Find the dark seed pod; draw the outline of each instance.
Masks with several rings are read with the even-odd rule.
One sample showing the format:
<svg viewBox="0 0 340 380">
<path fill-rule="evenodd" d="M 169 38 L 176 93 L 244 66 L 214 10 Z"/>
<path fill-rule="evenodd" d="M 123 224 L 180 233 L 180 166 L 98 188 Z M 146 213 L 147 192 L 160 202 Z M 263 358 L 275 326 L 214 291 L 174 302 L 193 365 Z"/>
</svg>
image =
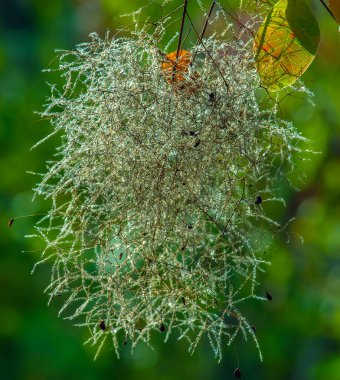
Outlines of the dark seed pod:
<svg viewBox="0 0 340 380">
<path fill-rule="evenodd" d="M 257 205 L 262 203 L 262 197 L 261 196 L 257 196 L 255 201 L 255 205 L 256 203 Z"/>
<path fill-rule="evenodd" d="M 198 132 L 194 131 L 191 131 L 189 132 L 190 136 L 197 136 Z"/>
<path fill-rule="evenodd" d="M 163 332 L 165 331 L 165 326 L 162 322 L 159 328 L 160 331 Z"/>
<path fill-rule="evenodd" d="M 192 224 L 188 224 L 187 228 L 190 229 L 194 228 L 193 227 Z"/>
<path fill-rule="evenodd" d="M 266 292 L 266 296 L 267 300 L 271 301 L 272 300 L 272 296 L 267 290 Z"/>
<path fill-rule="evenodd" d="M 195 148 L 199 146 L 201 142 L 201 140 L 199 139 L 197 139 L 194 145 Z"/>
<path fill-rule="evenodd" d="M 256 335 L 256 327 L 255 326 L 251 326 L 251 328 Z"/>
<path fill-rule="evenodd" d="M 184 306 L 186 305 L 186 301 L 184 297 L 181 298 L 181 299 Z"/>
<path fill-rule="evenodd" d="M 8 223 L 8 227 L 11 227 L 12 226 L 14 222 L 14 218 L 13 218 L 9 220 Z"/>
<path fill-rule="evenodd" d="M 241 373 L 240 368 L 236 368 L 234 372 L 234 376 L 237 378 L 241 378 Z"/>
<path fill-rule="evenodd" d="M 99 325 L 100 329 L 104 331 L 106 328 L 106 326 L 105 321 L 101 321 Z"/>
<path fill-rule="evenodd" d="M 118 255 L 119 260 L 121 260 L 123 255 L 123 252 L 119 253 L 119 257 Z"/>
<path fill-rule="evenodd" d="M 209 95 L 209 101 L 214 102 L 215 101 L 215 97 L 216 97 L 214 92 L 211 92 Z"/>
</svg>

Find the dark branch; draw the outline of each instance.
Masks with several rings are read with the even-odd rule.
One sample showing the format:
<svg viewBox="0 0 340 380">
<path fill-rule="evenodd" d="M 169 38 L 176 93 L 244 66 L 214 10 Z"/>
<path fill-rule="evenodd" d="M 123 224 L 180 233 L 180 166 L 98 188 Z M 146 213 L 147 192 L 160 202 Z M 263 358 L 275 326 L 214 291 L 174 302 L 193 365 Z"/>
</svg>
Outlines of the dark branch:
<svg viewBox="0 0 340 380">
<path fill-rule="evenodd" d="M 324 1 L 325 0 L 320 0 L 323 5 L 334 20 L 337 22 L 336 18 L 335 17 L 329 8 Z"/>
<path fill-rule="evenodd" d="M 205 46 L 201 40 L 201 42 L 203 47 L 206 53 L 212 61 L 220 75 L 227 89 L 228 92 L 229 90 L 229 85 L 226 80 L 220 68 Z M 190 23 L 194 32 L 195 32 L 196 36 L 199 37 L 199 35 L 195 28 L 195 27 L 188 13 L 187 12 L 187 16 Z"/>
<path fill-rule="evenodd" d="M 216 0 L 212 0 L 212 3 L 203 28 L 201 33 L 197 40 L 197 44 L 198 46 L 201 42 L 203 38 L 207 28 L 212 12 L 216 3 Z M 196 51 L 193 57 L 192 61 L 193 63 L 196 57 L 197 53 Z"/>
<path fill-rule="evenodd" d="M 185 19 L 187 12 L 187 8 L 188 0 L 184 0 L 183 11 L 182 19 L 181 24 L 180 32 L 179 36 L 177 49 L 176 54 L 176 60 L 178 59 L 180 50 L 181 48 L 182 39 L 184 28 Z"/>
</svg>

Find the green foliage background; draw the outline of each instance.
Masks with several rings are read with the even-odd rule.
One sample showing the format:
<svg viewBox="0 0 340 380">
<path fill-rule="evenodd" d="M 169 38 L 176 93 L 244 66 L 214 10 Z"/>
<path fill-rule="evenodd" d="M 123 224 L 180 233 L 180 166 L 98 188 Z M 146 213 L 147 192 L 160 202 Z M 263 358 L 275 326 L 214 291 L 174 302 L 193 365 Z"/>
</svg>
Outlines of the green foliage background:
<svg viewBox="0 0 340 380">
<path fill-rule="evenodd" d="M 24 235 L 31 233 L 34 219 L 18 219 L 10 230 L 6 221 L 13 216 L 42 212 L 48 207 L 42 202 L 31 203 L 32 191 L 36 178 L 25 173 L 29 171 L 44 171 L 44 162 L 51 156 L 56 140 L 50 141 L 32 152 L 29 148 L 49 131 L 48 123 L 40 120 L 32 111 L 42 109 L 42 104 L 49 93 L 46 81 L 58 81 L 53 75 L 42 74 L 41 69 L 53 66 L 54 48 L 71 49 L 78 43 L 88 40 L 88 34 L 94 30 L 101 33 L 127 22 L 117 17 L 142 5 L 147 1 L 104 0 L 9 0 L 0 4 L 0 245 L 0 335 L 1 341 L 0 368 L 1 378 L 32 380 L 79 379 L 87 380 L 115 378 L 149 380 L 191 379 L 202 380 L 232 379 L 238 356 L 244 379 L 307 380 L 340 379 L 340 96 L 340 38 L 336 25 L 317 0 L 311 1 L 321 25 L 322 41 L 317 58 L 302 79 L 315 94 L 316 107 L 295 96 L 286 98 L 282 106 L 284 117 L 292 121 L 311 141 L 311 148 L 322 153 L 311 156 L 310 162 L 298 164 L 308 175 L 298 192 L 282 184 L 282 191 L 288 206 L 269 211 L 284 223 L 292 217 L 297 218 L 290 226 L 290 243 L 283 237 L 268 254 L 273 263 L 264 278 L 263 295 L 266 287 L 274 297 L 271 303 L 249 303 L 244 311 L 255 325 L 264 356 L 264 362 L 260 364 L 254 343 L 236 342 L 237 354 L 234 349 L 227 348 L 222 362 L 217 364 L 208 343 L 204 342 L 192 357 L 187 353 L 185 342 L 178 342 L 174 339 L 164 345 L 159 338 L 155 340 L 155 351 L 139 346 L 132 358 L 128 347 L 122 351 L 121 359 L 117 360 L 109 344 L 99 358 L 93 363 L 95 348 L 82 345 L 88 333 L 57 317 L 58 302 L 47 307 L 47 296 L 42 293 L 49 280 L 49 265 L 40 266 L 32 277 L 30 271 L 39 253 L 21 253 L 22 250 L 38 250 L 40 243 L 24 239 Z M 159 9 L 156 5 L 153 10 L 155 18 Z"/>
</svg>

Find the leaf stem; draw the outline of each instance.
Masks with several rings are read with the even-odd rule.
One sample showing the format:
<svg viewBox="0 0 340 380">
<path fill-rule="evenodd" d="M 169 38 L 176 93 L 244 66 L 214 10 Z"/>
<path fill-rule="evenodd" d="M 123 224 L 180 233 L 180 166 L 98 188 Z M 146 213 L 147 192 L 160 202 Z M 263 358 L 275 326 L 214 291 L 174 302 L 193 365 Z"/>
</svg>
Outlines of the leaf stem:
<svg viewBox="0 0 340 380">
<path fill-rule="evenodd" d="M 181 47 L 182 39 L 184 28 L 185 19 L 187 12 L 187 5 L 189 0 L 184 0 L 183 8 L 183 12 L 181 24 L 180 32 L 179 36 L 177 49 L 176 54 L 176 60 L 177 62 L 177 58 L 178 59 Z"/>
</svg>

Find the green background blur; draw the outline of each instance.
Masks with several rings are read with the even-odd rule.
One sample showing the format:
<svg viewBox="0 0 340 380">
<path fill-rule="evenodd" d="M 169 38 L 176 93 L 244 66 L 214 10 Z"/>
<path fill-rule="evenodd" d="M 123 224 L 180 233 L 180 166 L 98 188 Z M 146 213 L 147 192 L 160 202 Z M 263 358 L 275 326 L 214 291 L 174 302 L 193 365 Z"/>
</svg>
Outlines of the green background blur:
<svg viewBox="0 0 340 380">
<path fill-rule="evenodd" d="M 31 203 L 32 191 L 36 178 L 26 171 L 42 172 L 53 151 L 55 141 L 50 141 L 30 152 L 30 147 L 50 131 L 48 124 L 32 112 L 41 108 L 50 91 L 45 81 L 58 81 L 55 75 L 41 73 L 42 68 L 53 67 L 54 49 L 71 49 L 78 43 L 88 40 L 88 35 L 92 30 L 103 34 L 108 29 L 114 29 L 125 21 L 117 17 L 147 2 L 141 0 L 3 0 L 0 4 L 0 287 L 0 379 L 46 380 L 63 379 L 147 379 L 154 380 L 187 379 L 204 380 L 233 379 L 233 371 L 239 362 L 242 372 L 242 379 L 287 380 L 340 380 L 340 105 L 340 35 L 335 24 L 317 0 L 312 2 L 321 26 L 322 40 L 318 56 L 303 78 L 306 84 L 315 94 L 315 107 L 296 97 L 288 97 L 282 105 L 285 118 L 292 120 L 301 132 L 311 140 L 311 149 L 322 153 L 310 156 L 310 162 L 298 164 L 307 175 L 298 192 L 282 183 L 282 193 L 287 201 L 287 207 L 269 210 L 283 223 L 293 217 L 297 219 L 289 226 L 290 242 L 285 238 L 276 243 L 269 255 L 272 263 L 258 291 L 264 294 L 266 288 L 273 296 L 273 302 L 255 302 L 241 307 L 255 326 L 264 356 L 264 362 L 260 363 L 254 344 L 250 342 L 236 341 L 236 348 L 226 348 L 223 361 L 218 365 L 206 340 L 192 357 L 188 354 L 185 342 L 177 342 L 174 338 L 165 344 L 156 338 L 154 351 L 139 345 L 132 357 L 128 347 L 122 350 L 121 360 L 117 360 L 109 344 L 97 360 L 93 361 L 95 347 L 82 345 L 87 336 L 87 331 L 72 326 L 71 322 L 57 317 L 58 303 L 47 306 L 47 295 L 42 293 L 49 281 L 49 264 L 39 267 L 33 276 L 30 272 L 37 258 L 38 253 L 24 254 L 20 251 L 38 249 L 38 244 L 23 237 L 32 232 L 34 218 L 16 220 L 11 230 L 6 226 L 9 217 L 45 211 L 46 205 L 40 202 Z M 159 10 L 155 6 L 150 14 L 156 17 Z"/>
</svg>

